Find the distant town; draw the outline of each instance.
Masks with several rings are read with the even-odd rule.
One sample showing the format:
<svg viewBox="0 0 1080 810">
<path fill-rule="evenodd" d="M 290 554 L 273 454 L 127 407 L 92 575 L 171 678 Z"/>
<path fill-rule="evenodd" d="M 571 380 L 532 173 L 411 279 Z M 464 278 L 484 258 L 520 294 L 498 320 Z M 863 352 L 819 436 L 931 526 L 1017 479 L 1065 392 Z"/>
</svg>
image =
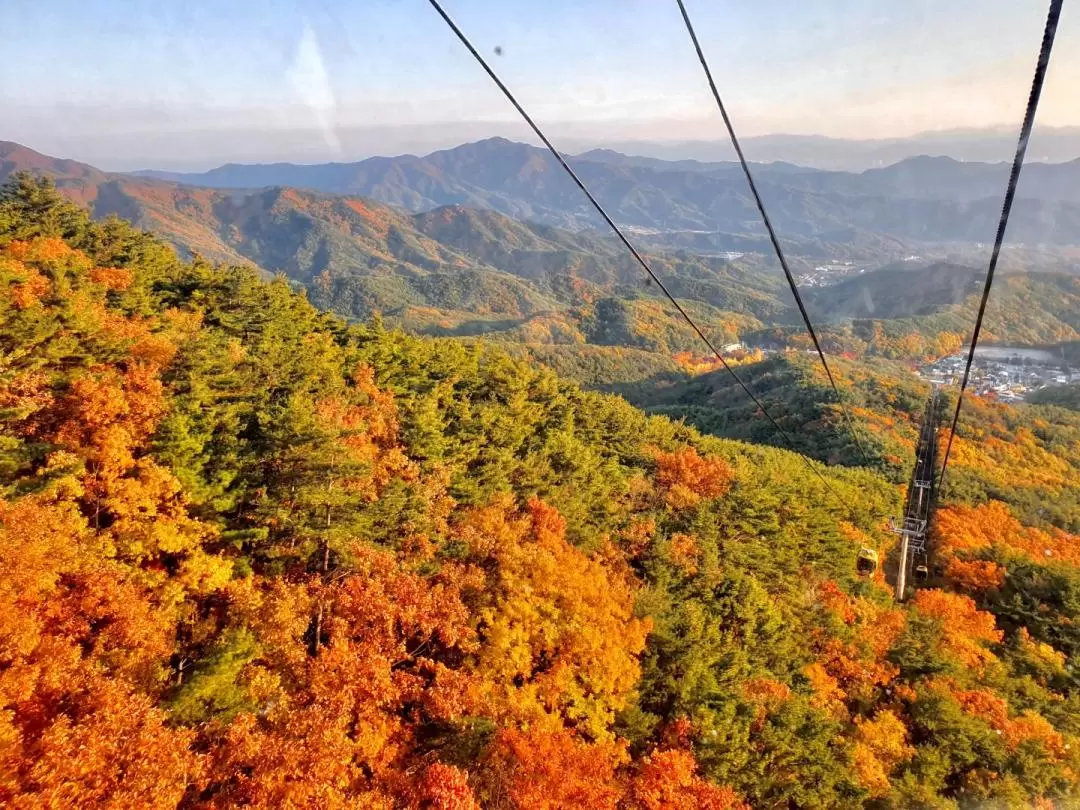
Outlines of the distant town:
<svg viewBox="0 0 1080 810">
<path fill-rule="evenodd" d="M 1080 367 L 1071 366 L 1056 354 L 1045 350 L 1017 347 L 984 347 L 976 349 L 969 389 L 982 396 L 991 395 L 1004 402 L 1023 402 L 1031 392 L 1040 389 L 1080 381 Z M 948 356 L 925 366 L 915 373 L 933 384 L 959 384 L 962 377 L 967 353 Z"/>
<path fill-rule="evenodd" d="M 845 278 L 855 275 L 862 274 L 870 270 L 876 269 L 881 265 L 877 264 L 858 263 L 851 261 L 834 260 L 815 266 L 812 271 L 805 272 L 795 278 L 799 287 L 820 287 L 832 285 Z M 921 257 L 917 255 L 904 256 L 900 261 L 912 263 L 920 261 Z"/>
<path fill-rule="evenodd" d="M 801 274 L 796 279 L 799 286 L 808 288 L 828 286 L 837 282 L 844 278 L 865 272 L 866 267 L 861 267 L 850 261 L 837 261 L 815 266 L 812 271 Z"/>
</svg>

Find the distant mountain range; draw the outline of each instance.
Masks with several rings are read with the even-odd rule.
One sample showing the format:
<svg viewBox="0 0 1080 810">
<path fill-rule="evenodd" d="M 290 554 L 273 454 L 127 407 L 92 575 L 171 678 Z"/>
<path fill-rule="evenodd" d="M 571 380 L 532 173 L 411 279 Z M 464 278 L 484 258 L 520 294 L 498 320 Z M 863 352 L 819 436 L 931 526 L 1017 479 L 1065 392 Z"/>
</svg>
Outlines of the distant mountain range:
<svg viewBox="0 0 1080 810">
<path fill-rule="evenodd" d="M 996 163 L 1013 159 L 1018 133 L 1016 126 L 958 129 L 919 133 L 908 137 L 877 139 L 848 139 L 811 135 L 773 134 L 740 139 L 749 160 L 760 162 L 781 161 L 820 169 L 856 171 L 885 166 L 922 155 L 947 156 L 959 161 Z M 665 161 L 730 161 L 736 158 L 727 139 L 706 141 L 695 140 L 667 142 L 633 141 L 607 143 L 607 148 L 631 155 L 644 155 Z M 1080 127 L 1039 127 L 1032 134 L 1027 155 L 1029 161 L 1062 163 L 1080 156 Z"/>
<path fill-rule="evenodd" d="M 343 164 L 230 164 L 197 175 L 147 171 L 129 175 L 104 173 L 83 164 L 51 159 L 16 144 L 0 144 L 0 176 L 21 167 L 54 174 L 71 193 L 104 208 L 122 204 L 112 196 L 130 190 L 143 197 L 162 184 L 154 196 L 183 194 L 173 184 L 238 191 L 287 186 L 338 195 L 354 195 L 419 213 L 450 204 L 497 211 L 513 218 L 575 230 L 596 228 L 602 224 L 547 151 L 496 137 L 419 157 L 409 155 Z M 852 249 L 887 258 L 905 253 L 911 243 L 985 242 L 992 239 L 1007 175 L 1006 164 L 964 163 L 947 158 L 915 157 L 884 168 L 855 173 L 814 170 L 785 163 L 762 164 L 753 168 L 774 222 L 794 253 L 826 257 Z M 768 249 L 761 224 L 737 163 L 666 162 L 595 149 L 572 159 L 576 169 L 616 220 L 635 229 L 652 243 L 705 251 Z M 1080 159 L 1061 164 L 1029 164 L 1023 174 L 1009 233 L 1011 242 L 1056 245 L 1080 245 Z M 100 201 L 95 189 L 107 185 Z"/>
<path fill-rule="evenodd" d="M 777 229 L 798 248 L 813 252 L 816 243 L 869 244 L 876 252 L 880 238 L 925 242 L 975 242 L 992 240 L 1007 177 L 1007 164 L 964 163 L 948 158 L 914 157 L 884 168 L 855 173 L 814 170 L 785 163 L 758 164 L 753 169 Z M 573 229 L 597 228 L 601 223 L 547 150 L 497 137 L 420 157 L 409 155 L 341 164 L 229 164 L 204 173 L 139 172 L 137 176 L 212 188 L 247 189 L 284 185 L 331 193 L 358 195 L 418 212 L 451 204 L 495 210 L 512 217 Z M 733 249 L 764 233 L 737 163 L 669 162 L 595 149 L 571 159 L 576 170 L 618 222 L 645 230 L 711 233 L 711 249 Z M 1080 159 L 1062 164 L 1031 164 L 1025 169 L 1009 234 L 1018 243 L 1080 244 Z"/>
<path fill-rule="evenodd" d="M 199 175 L 105 173 L 85 164 L 47 157 L 17 144 L 0 143 L 0 181 L 19 169 L 52 176 L 61 190 L 100 217 L 116 214 L 168 239 L 183 252 L 286 274 L 321 306 L 360 318 L 377 310 L 422 331 L 444 334 L 497 334 L 528 342 L 628 346 L 662 353 L 691 347 L 694 340 L 660 304 L 627 252 L 605 233 L 586 229 L 594 222 L 574 189 L 545 151 L 495 138 L 421 157 L 380 158 L 353 164 L 227 166 Z M 798 323 L 736 164 L 673 164 L 596 151 L 573 158 L 576 167 L 616 218 L 629 225 L 674 294 L 691 303 L 702 322 L 726 337 Z M 921 157 L 862 173 L 828 172 L 779 163 L 755 167 L 773 217 L 797 264 L 855 251 L 882 264 L 933 243 L 969 244 L 992 239 L 1006 166 Z M 910 265 L 863 275 L 807 295 L 815 318 L 825 321 L 867 317 L 911 321 L 935 317 L 933 330 L 964 330 L 978 271 L 942 264 L 921 271 Z M 1058 244 L 1066 256 L 1080 240 L 1080 160 L 1061 165 L 1028 165 L 1009 237 Z M 1074 339 L 1080 318 L 1057 310 L 1077 303 L 1075 278 L 1033 275 L 1011 292 L 1001 336 L 1015 334 L 1034 341 Z M 1021 328 L 1031 310 L 1048 313 L 1036 329 Z M 738 259 L 716 253 L 723 250 L 748 251 Z"/>
</svg>

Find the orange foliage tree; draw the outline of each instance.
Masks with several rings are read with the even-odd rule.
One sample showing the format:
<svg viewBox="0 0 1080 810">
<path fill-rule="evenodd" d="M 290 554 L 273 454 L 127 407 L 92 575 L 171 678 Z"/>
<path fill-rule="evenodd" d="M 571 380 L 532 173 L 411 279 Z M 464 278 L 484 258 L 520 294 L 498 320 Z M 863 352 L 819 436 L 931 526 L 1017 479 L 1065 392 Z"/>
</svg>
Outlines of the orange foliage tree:
<svg viewBox="0 0 1080 810">
<path fill-rule="evenodd" d="M 560 810 L 571 807 L 587 810 L 614 810 L 623 792 L 621 781 L 615 769 L 627 759 L 624 746 L 613 743 L 586 744 L 566 731 L 524 731 L 504 730 L 498 734 L 487 763 L 489 803 L 492 807 L 512 807 L 518 810 Z"/>
<path fill-rule="evenodd" d="M 971 592 L 990 590 L 998 588 L 1005 582 L 1005 569 L 992 561 L 980 560 L 965 560 L 958 557 L 950 557 L 947 562 L 945 568 L 945 576 L 959 589 Z"/>
<path fill-rule="evenodd" d="M 685 447 L 675 452 L 654 451 L 654 458 L 656 465 L 655 481 L 667 505 L 675 509 L 685 508 L 696 505 L 703 499 L 715 498 L 728 492 L 735 476 L 729 465 L 720 458 L 702 458 L 694 447 Z"/>
<path fill-rule="evenodd" d="M 237 618 L 250 617 L 251 626 L 266 633 L 260 640 L 281 652 L 264 662 L 273 665 L 273 675 L 254 661 L 244 678 L 260 711 L 240 714 L 226 730 L 222 745 L 218 746 L 210 783 L 220 801 L 279 806 L 291 803 L 347 807 L 355 794 L 377 803 L 408 789 L 401 779 L 416 722 L 453 722 L 471 708 L 470 680 L 431 657 L 441 653 L 459 659 L 476 647 L 467 609 L 461 599 L 461 579 L 453 566 L 431 581 L 399 570 L 391 553 L 357 548 L 352 574 L 330 584 L 312 583 L 271 588 L 263 593 L 238 593 Z M 321 623 L 312 619 L 321 610 Z"/>
<path fill-rule="evenodd" d="M 1080 566 L 1080 538 L 1058 529 L 1045 530 L 1023 525 L 1013 515 L 1006 504 L 992 500 L 977 506 L 954 504 L 937 511 L 935 536 L 941 552 L 947 555 L 997 546 L 1007 553 L 1026 557 L 1037 562 L 1053 560 L 1066 562 L 1074 566 Z"/>
<path fill-rule="evenodd" d="M 475 672 L 481 679 L 496 717 L 530 723 L 547 730 L 572 725 L 596 739 L 610 738 L 609 725 L 630 694 L 639 675 L 637 655 L 643 648 L 650 624 L 633 616 L 633 590 L 628 582 L 569 544 L 565 537 L 565 522 L 556 510 L 534 499 L 525 514 L 516 513 L 508 499 L 498 499 L 493 505 L 470 511 L 456 527 L 456 534 L 470 549 L 473 559 L 489 572 L 487 587 L 476 596 L 475 627 L 482 644 L 475 657 Z"/>
<path fill-rule="evenodd" d="M 480 806 L 477 802 L 468 782 L 468 775 L 456 767 L 439 762 L 435 762 L 426 768 L 417 783 L 412 789 L 408 798 L 410 807 L 419 810 L 480 810 Z"/>
<path fill-rule="evenodd" d="M 712 784 L 697 776 L 697 764 L 691 752 L 677 750 L 669 750 L 654 753 L 645 757 L 639 765 L 630 783 L 627 799 L 622 806 L 630 810 L 749 810 L 732 788 Z"/>
<path fill-rule="evenodd" d="M 67 807 L 100 805 L 143 806 L 157 802 L 175 805 L 199 776 L 199 759 L 188 749 L 194 734 L 166 726 L 166 715 L 135 687 L 154 687 L 171 645 L 173 625 L 169 616 L 149 609 L 153 602 L 144 588 L 128 580 L 119 568 L 86 556 L 90 530 L 73 506 L 44 494 L 11 504 L 0 503 L 0 674 L 0 772 L 0 801 L 33 794 L 43 806 Z"/>
<path fill-rule="evenodd" d="M 915 749 L 907 743 L 907 729 L 897 713 L 887 709 L 880 711 L 871 721 L 857 717 L 853 760 L 860 782 L 874 796 L 883 796 L 890 788 L 889 775 L 898 765 L 914 757 Z"/>
<path fill-rule="evenodd" d="M 965 667 L 981 667 L 995 658 L 987 648 L 985 644 L 1001 642 L 1003 635 L 996 627 L 994 616 L 978 610 L 973 600 L 966 596 L 935 589 L 920 589 L 914 594 L 913 605 L 920 614 L 939 620 L 942 630 L 942 643 L 945 650 Z"/>
</svg>

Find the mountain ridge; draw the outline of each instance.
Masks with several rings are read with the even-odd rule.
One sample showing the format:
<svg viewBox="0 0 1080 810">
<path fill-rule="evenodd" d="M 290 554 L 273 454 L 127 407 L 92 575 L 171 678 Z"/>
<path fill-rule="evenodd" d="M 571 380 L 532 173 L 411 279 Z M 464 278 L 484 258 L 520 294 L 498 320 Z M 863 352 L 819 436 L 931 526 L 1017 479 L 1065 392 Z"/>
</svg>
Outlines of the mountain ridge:
<svg viewBox="0 0 1080 810">
<path fill-rule="evenodd" d="M 820 169 L 854 171 L 883 166 L 920 154 L 942 154 L 964 161 L 1000 162 L 1010 160 L 1015 151 L 1017 132 L 1014 125 L 1004 126 L 926 131 L 907 136 L 860 139 L 789 133 L 779 133 L 742 138 L 745 153 L 755 162 L 785 161 Z M 729 141 L 716 139 L 663 142 L 646 140 L 605 143 L 606 148 L 667 160 L 726 161 L 736 159 Z M 1040 126 L 1033 132 L 1028 151 L 1028 161 L 1060 162 L 1070 160 L 1080 153 L 1080 126 L 1051 127 Z"/>
<path fill-rule="evenodd" d="M 197 185 L 252 188 L 267 185 L 292 185 L 325 192 L 355 194 L 418 211 L 453 203 L 490 208 L 514 217 L 572 229 L 600 227 L 600 223 L 552 157 L 544 149 L 502 138 L 493 138 L 420 156 L 379 157 L 351 163 L 323 164 L 232 164 L 202 173 L 143 172 L 143 176 Z M 1009 170 L 1006 164 L 961 162 L 947 157 L 920 156 L 859 173 L 813 169 L 786 163 L 756 164 L 753 172 L 781 233 L 790 238 L 829 238 L 839 225 L 915 241 L 989 241 Z M 611 150 L 592 150 L 568 159 L 612 215 L 625 225 L 662 229 L 699 229 L 736 234 L 762 232 L 738 163 L 673 162 L 625 155 Z M 1020 241 L 1073 244 L 1080 221 L 1080 163 L 1080 159 L 1058 164 L 1030 164 L 1022 177 L 1012 234 Z"/>
<path fill-rule="evenodd" d="M 495 210 L 514 218 L 576 230 L 597 228 L 602 225 L 551 156 L 539 148 L 499 137 L 417 157 L 412 155 L 333 164 L 230 164 L 198 175 L 152 171 L 134 175 L 101 172 L 87 165 L 52 159 L 15 144 L 0 144 L 0 178 L 21 167 L 63 178 L 67 187 L 112 181 L 135 183 L 167 182 L 202 188 L 241 190 L 285 186 L 359 196 L 417 212 L 454 204 Z M 759 185 L 782 236 L 813 254 L 800 240 L 857 243 L 871 235 L 917 242 L 988 241 L 992 236 L 1007 171 L 1005 165 L 968 163 L 924 156 L 858 174 L 807 169 L 784 163 L 755 166 Z M 655 161 L 643 166 L 626 156 L 613 163 L 574 157 L 570 160 L 618 222 L 637 228 L 713 232 L 714 250 L 747 236 L 765 235 L 736 163 L 692 170 Z M 1062 164 L 1029 166 L 1024 174 L 1010 234 L 1015 241 L 1073 245 L 1080 236 L 1080 159 Z M 90 202 L 93 196 L 84 188 L 80 202 Z"/>
</svg>

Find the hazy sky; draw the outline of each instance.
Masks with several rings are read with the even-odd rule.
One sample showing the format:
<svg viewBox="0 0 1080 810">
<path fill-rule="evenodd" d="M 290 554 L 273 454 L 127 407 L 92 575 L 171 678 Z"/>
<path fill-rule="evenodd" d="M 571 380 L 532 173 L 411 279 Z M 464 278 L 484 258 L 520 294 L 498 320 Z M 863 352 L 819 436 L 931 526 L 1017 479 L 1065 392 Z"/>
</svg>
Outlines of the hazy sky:
<svg viewBox="0 0 1080 810">
<path fill-rule="evenodd" d="M 350 159 L 435 148 L 490 134 L 524 138 L 523 124 L 424 0 L 5 0 L 5 17 L 18 21 L 18 36 L 6 36 L 0 83 L 0 136 L 48 153 L 85 160 L 105 168 L 205 167 L 225 161 Z M 1046 13 L 1046 0 L 686 0 L 740 134 L 814 133 L 840 137 L 886 137 L 954 127 L 1019 124 Z M 573 146 L 632 140 L 715 139 L 723 132 L 673 0 L 443 0 L 445 6 L 540 122 Z M 1080 125 L 1080 12 L 1066 7 L 1038 122 L 1045 126 Z"/>
</svg>

